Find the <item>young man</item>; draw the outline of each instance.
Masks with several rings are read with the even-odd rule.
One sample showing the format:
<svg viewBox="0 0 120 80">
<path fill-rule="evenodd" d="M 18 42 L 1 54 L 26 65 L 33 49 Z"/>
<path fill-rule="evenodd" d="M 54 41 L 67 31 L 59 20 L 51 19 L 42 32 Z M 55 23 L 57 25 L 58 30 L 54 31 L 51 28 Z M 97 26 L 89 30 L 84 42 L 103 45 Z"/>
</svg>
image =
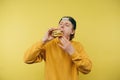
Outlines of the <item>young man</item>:
<svg viewBox="0 0 120 80">
<path fill-rule="evenodd" d="M 91 65 L 92 65 L 90 60 L 86 54 L 81 44 L 78 42 L 72 40 L 74 37 L 75 32 L 76 28 L 76 22 L 73 18 L 69 16 L 66 16 L 60 19 L 59 24 L 58 28 L 53 28 L 49 29 L 41 41 L 35 44 L 30 48 L 29 48 L 25 54 L 24 59 L 25 63 L 29 64 L 33 63 L 40 62 L 43 60 L 45 61 L 45 79 L 48 80 L 78 80 L 78 77 L 79 71 L 85 74 L 89 73 L 91 70 Z M 59 36 L 57 36 L 57 32 L 54 31 L 59 30 Z"/>
</svg>

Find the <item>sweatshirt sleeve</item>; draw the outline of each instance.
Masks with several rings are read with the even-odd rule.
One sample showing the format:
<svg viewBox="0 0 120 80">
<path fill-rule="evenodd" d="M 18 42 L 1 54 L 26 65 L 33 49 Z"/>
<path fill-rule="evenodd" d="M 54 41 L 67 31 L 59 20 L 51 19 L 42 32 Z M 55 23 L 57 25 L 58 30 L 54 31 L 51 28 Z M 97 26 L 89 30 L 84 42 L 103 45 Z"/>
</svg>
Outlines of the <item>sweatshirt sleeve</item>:
<svg viewBox="0 0 120 80">
<path fill-rule="evenodd" d="M 83 73 L 86 74 L 90 72 L 92 67 L 92 65 L 91 61 L 88 57 L 83 48 L 80 44 L 79 46 L 76 47 L 75 52 L 71 55 L 73 63 L 75 63 L 75 65 L 76 65 L 78 70 Z"/>
<path fill-rule="evenodd" d="M 41 59 L 45 59 L 45 48 L 42 42 L 38 41 L 40 42 L 36 42 L 33 46 L 32 44 L 32 48 L 31 46 L 25 53 L 24 58 L 24 62 L 28 64 L 30 64 L 40 62 L 43 60 Z"/>
</svg>

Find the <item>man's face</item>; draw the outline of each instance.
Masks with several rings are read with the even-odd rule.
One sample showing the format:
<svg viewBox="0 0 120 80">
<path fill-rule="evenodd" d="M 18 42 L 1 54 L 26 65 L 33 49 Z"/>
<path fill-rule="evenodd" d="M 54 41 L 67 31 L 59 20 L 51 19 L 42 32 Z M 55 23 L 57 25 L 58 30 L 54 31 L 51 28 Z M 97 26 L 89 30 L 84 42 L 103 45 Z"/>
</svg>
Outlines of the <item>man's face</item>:
<svg viewBox="0 0 120 80">
<path fill-rule="evenodd" d="M 59 24 L 59 28 L 63 33 L 66 38 L 70 37 L 70 34 L 74 34 L 73 26 L 71 22 L 67 19 L 69 18 L 63 18 Z"/>
</svg>

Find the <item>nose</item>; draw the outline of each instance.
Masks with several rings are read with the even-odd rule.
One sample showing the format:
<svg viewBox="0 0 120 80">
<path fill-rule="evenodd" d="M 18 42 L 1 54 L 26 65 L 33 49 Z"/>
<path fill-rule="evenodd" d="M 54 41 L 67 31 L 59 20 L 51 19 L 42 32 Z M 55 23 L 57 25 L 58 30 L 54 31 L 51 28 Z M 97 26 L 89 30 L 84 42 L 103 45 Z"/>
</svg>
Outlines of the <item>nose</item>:
<svg viewBox="0 0 120 80">
<path fill-rule="evenodd" d="M 62 24 L 60 27 L 61 32 L 62 31 L 64 30 L 64 26 Z"/>
<path fill-rule="evenodd" d="M 63 29 L 64 29 L 64 24 L 60 25 L 60 28 Z"/>
</svg>

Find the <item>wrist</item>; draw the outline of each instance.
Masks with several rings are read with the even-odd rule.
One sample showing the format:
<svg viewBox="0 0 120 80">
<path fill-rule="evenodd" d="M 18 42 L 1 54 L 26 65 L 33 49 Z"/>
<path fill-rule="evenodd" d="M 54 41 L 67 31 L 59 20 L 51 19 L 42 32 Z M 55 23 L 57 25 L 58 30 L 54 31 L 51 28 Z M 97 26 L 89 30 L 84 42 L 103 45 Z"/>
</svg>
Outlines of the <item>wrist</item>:
<svg viewBox="0 0 120 80">
<path fill-rule="evenodd" d="M 67 51 L 69 55 L 71 55 L 75 52 L 74 48 L 70 48 L 72 49 L 68 49 Z"/>
<path fill-rule="evenodd" d="M 42 39 L 42 43 L 45 44 L 47 41 L 48 40 Z"/>
<path fill-rule="evenodd" d="M 68 52 L 69 54 L 70 55 L 71 55 L 75 52 L 73 50 Z"/>
</svg>

